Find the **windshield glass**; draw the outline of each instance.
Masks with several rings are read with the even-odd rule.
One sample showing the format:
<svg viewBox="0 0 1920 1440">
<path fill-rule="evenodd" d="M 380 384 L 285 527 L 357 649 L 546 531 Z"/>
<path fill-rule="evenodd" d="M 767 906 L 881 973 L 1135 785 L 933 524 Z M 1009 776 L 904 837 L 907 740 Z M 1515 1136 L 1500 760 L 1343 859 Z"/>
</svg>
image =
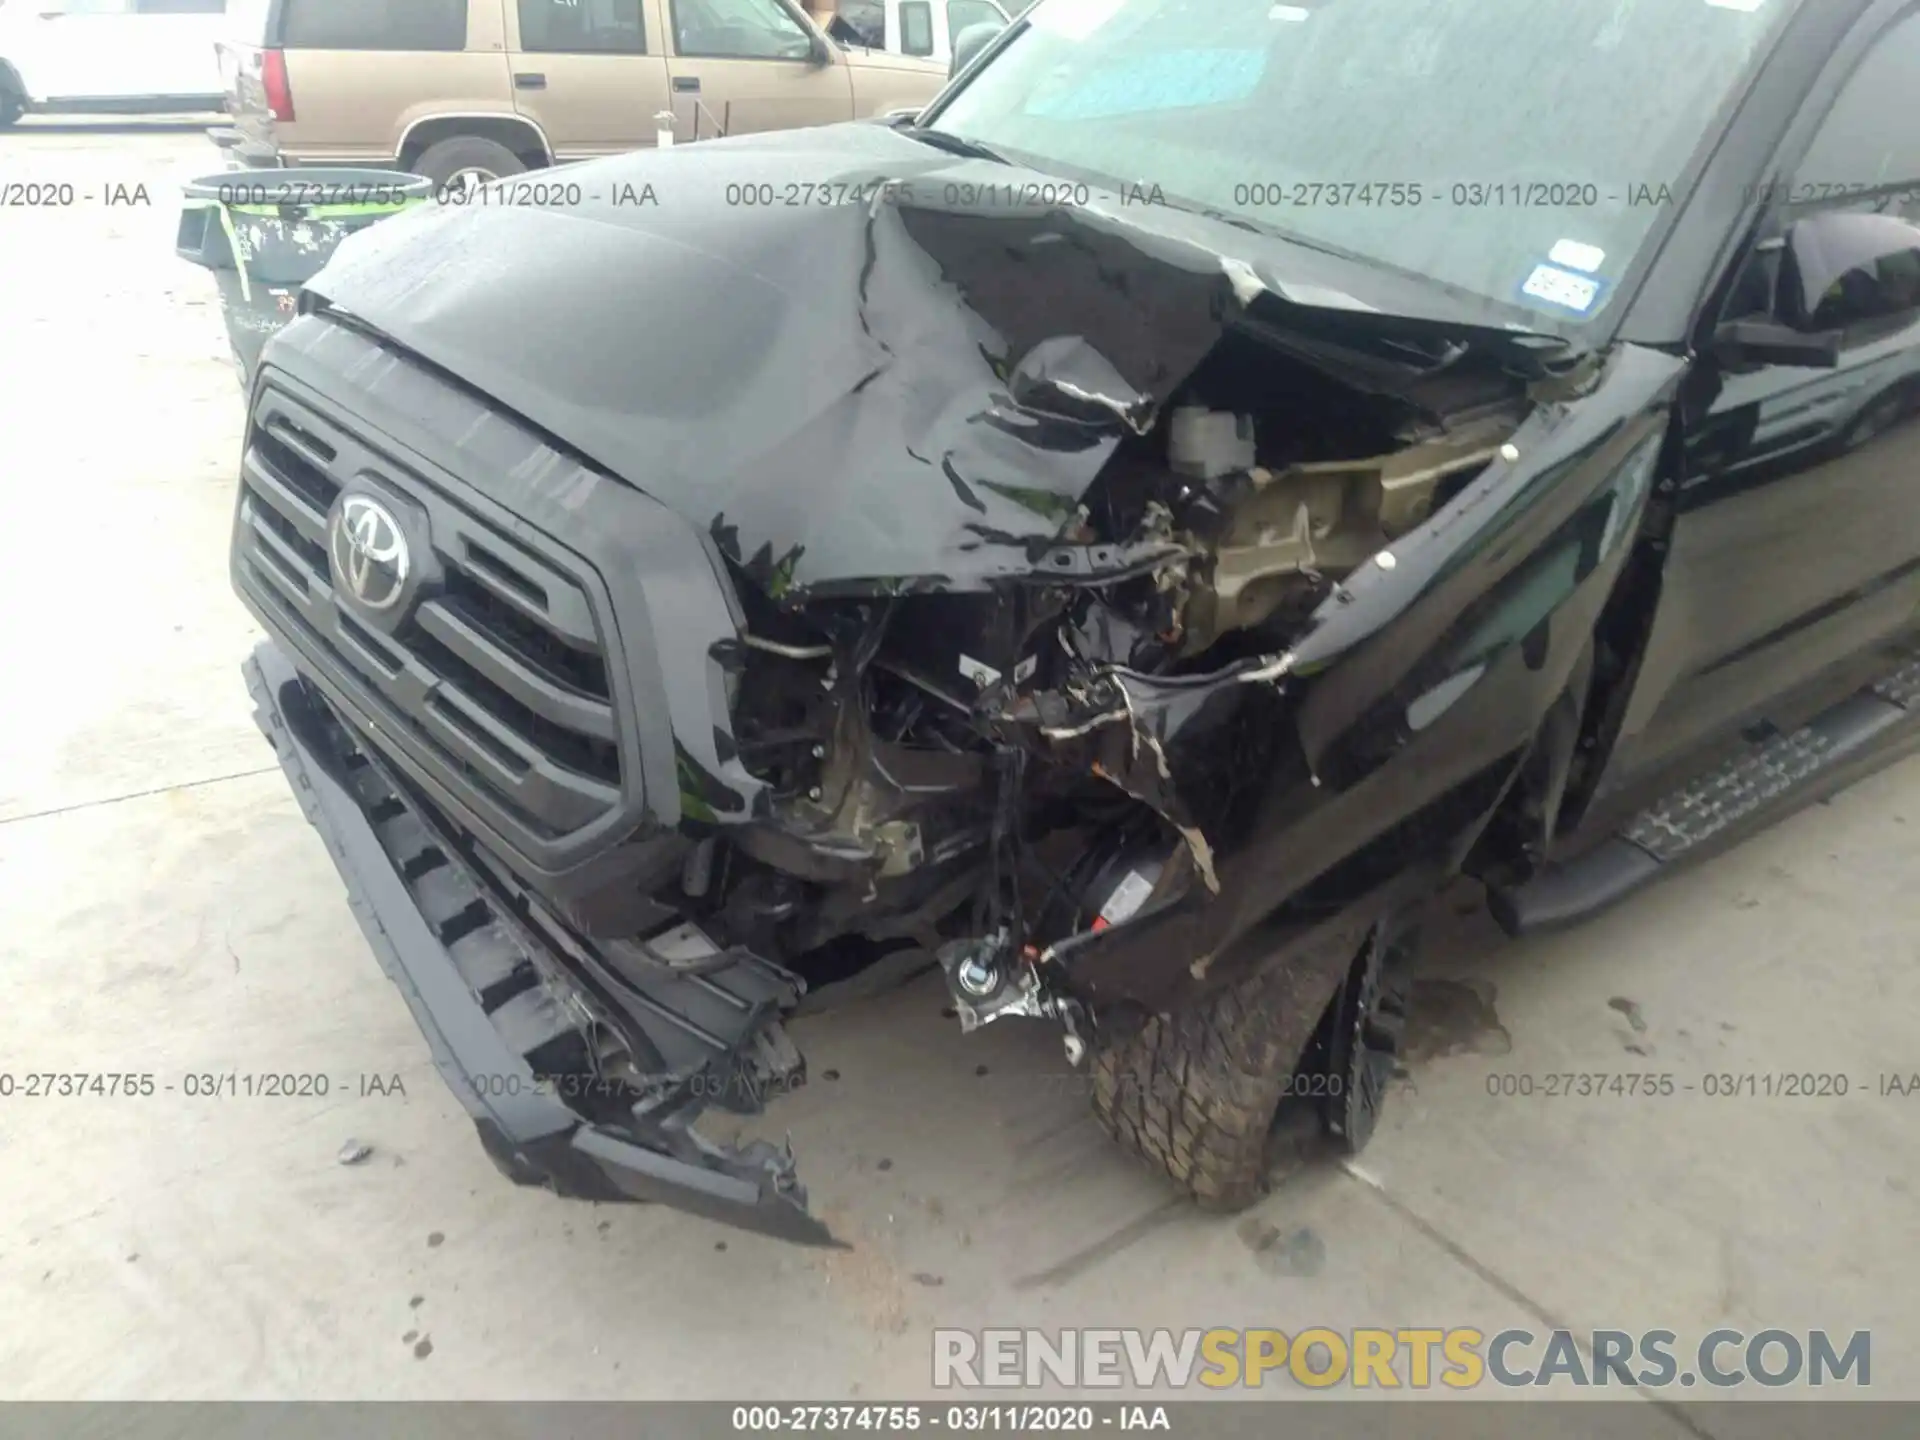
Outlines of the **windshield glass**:
<svg viewBox="0 0 1920 1440">
<path fill-rule="evenodd" d="M 1673 197 L 1688 163 L 1796 0 L 1171 0 L 1041 0 L 1023 33 L 929 122 L 1025 163 L 1102 178 L 1132 195 L 1212 210 L 1575 324 L 1598 315 Z"/>
</svg>

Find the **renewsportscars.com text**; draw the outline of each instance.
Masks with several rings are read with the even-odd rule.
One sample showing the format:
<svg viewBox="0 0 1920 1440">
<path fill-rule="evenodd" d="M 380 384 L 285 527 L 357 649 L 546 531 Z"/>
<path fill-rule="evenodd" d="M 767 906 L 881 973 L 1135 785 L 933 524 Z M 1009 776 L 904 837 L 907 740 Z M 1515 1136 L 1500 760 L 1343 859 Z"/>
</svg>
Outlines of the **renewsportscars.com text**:
<svg viewBox="0 0 1920 1440">
<path fill-rule="evenodd" d="M 1716 1329 L 1691 1342 L 1668 1330 L 1506 1330 L 1490 1333 L 1471 1328 L 1312 1328 L 1289 1332 L 1273 1329 L 1190 1329 L 934 1330 L 933 1385 L 940 1389 L 1099 1388 L 1258 1388 L 1268 1384 L 1366 1389 L 1587 1388 L 1869 1387 L 1871 1380 L 1871 1333 L 1863 1332 Z"/>
</svg>

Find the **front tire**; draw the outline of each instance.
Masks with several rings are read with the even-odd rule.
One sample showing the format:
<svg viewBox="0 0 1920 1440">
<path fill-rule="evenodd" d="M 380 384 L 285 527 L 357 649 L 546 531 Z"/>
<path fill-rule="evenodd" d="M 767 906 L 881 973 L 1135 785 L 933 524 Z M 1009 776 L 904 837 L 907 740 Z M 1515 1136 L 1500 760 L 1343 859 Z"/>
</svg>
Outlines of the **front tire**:
<svg viewBox="0 0 1920 1440">
<path fill-rule="evenodd" d="M 0 131 L 9 128 L 17 123 L 26 113 L 27 103 L 24 97 L 5 79 L 0 79 Z"/>
<path fill-rule="evenodd" d="M 1913 393 L 1896 390 L 1877 398 L 1850 423 L 1843 433 L 1840 444 L 1843 453 L 1859 448 L 1894 428 L 1913 404 Z"/>
<path fill-rule="evenodd" d="M 1094 1114 L 1113 1139 L 1180 1185 L 1205 1209 L 1227 1213 L 1244 1209 L 1266 1196 L 1274 1179 L 1306 1162 L 1331 1137 L 1350 1154 L 1370 1139 L 1398 1057 L 1416 932 L 1392 922 L 1374 928 L 1358 957 L 1319 982 L 1295 966 L 1272 966 L 1171 1015 L 1149 1017 L 1136 1031 L 1100 1044 L 1091 1058 Z"/>
</svg>

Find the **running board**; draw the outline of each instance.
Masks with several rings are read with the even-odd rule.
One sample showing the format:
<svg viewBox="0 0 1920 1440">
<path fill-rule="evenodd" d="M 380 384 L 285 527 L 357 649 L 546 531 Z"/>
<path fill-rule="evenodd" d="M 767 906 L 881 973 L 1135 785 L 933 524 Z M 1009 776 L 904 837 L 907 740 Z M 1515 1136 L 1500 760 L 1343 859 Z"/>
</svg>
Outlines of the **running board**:
<svg viewBox="0 0 1920 1440">
<path fill-rule="evenodd" d="M 1577 923 L 1687 864 L 1722 851 L 1801 808 L 1835 793 L 1920 745 L 1920 658 L 1821 713 L 1797 731 L 1768 738 L 1644 811 L 1613 836 L 1564 865 L 1548 865 L 1522 886 L 1489 889 L 1489 907 L 1497 923 L 1513 936 L 1556 930 Z"/>
</svg>

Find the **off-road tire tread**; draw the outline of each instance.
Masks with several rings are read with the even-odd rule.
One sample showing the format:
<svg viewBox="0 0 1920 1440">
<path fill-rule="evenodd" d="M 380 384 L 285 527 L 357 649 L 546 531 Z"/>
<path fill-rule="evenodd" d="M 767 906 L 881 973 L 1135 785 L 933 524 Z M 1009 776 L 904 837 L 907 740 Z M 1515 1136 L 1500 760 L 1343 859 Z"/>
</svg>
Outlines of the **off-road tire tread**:
<svg viewBox="0 0 1920 1440">
<path fill-rule="evenodd" d="M 1286 1039 L 1283 1009 L 1269 974 L 1255 974 L 1202 1003 L 1168 1015 L 1154 1015 L 1136 1032 L 1096 1047 L 1090 1059 L 1094 1114 L 1113 1139 L 1185 1188 L 1203 1209 L 1227 1212 L 1245 1209 L 1266 1194 L 1269 1131 L 1298 1056 L 1281 1052 Z"/>
</svg>

